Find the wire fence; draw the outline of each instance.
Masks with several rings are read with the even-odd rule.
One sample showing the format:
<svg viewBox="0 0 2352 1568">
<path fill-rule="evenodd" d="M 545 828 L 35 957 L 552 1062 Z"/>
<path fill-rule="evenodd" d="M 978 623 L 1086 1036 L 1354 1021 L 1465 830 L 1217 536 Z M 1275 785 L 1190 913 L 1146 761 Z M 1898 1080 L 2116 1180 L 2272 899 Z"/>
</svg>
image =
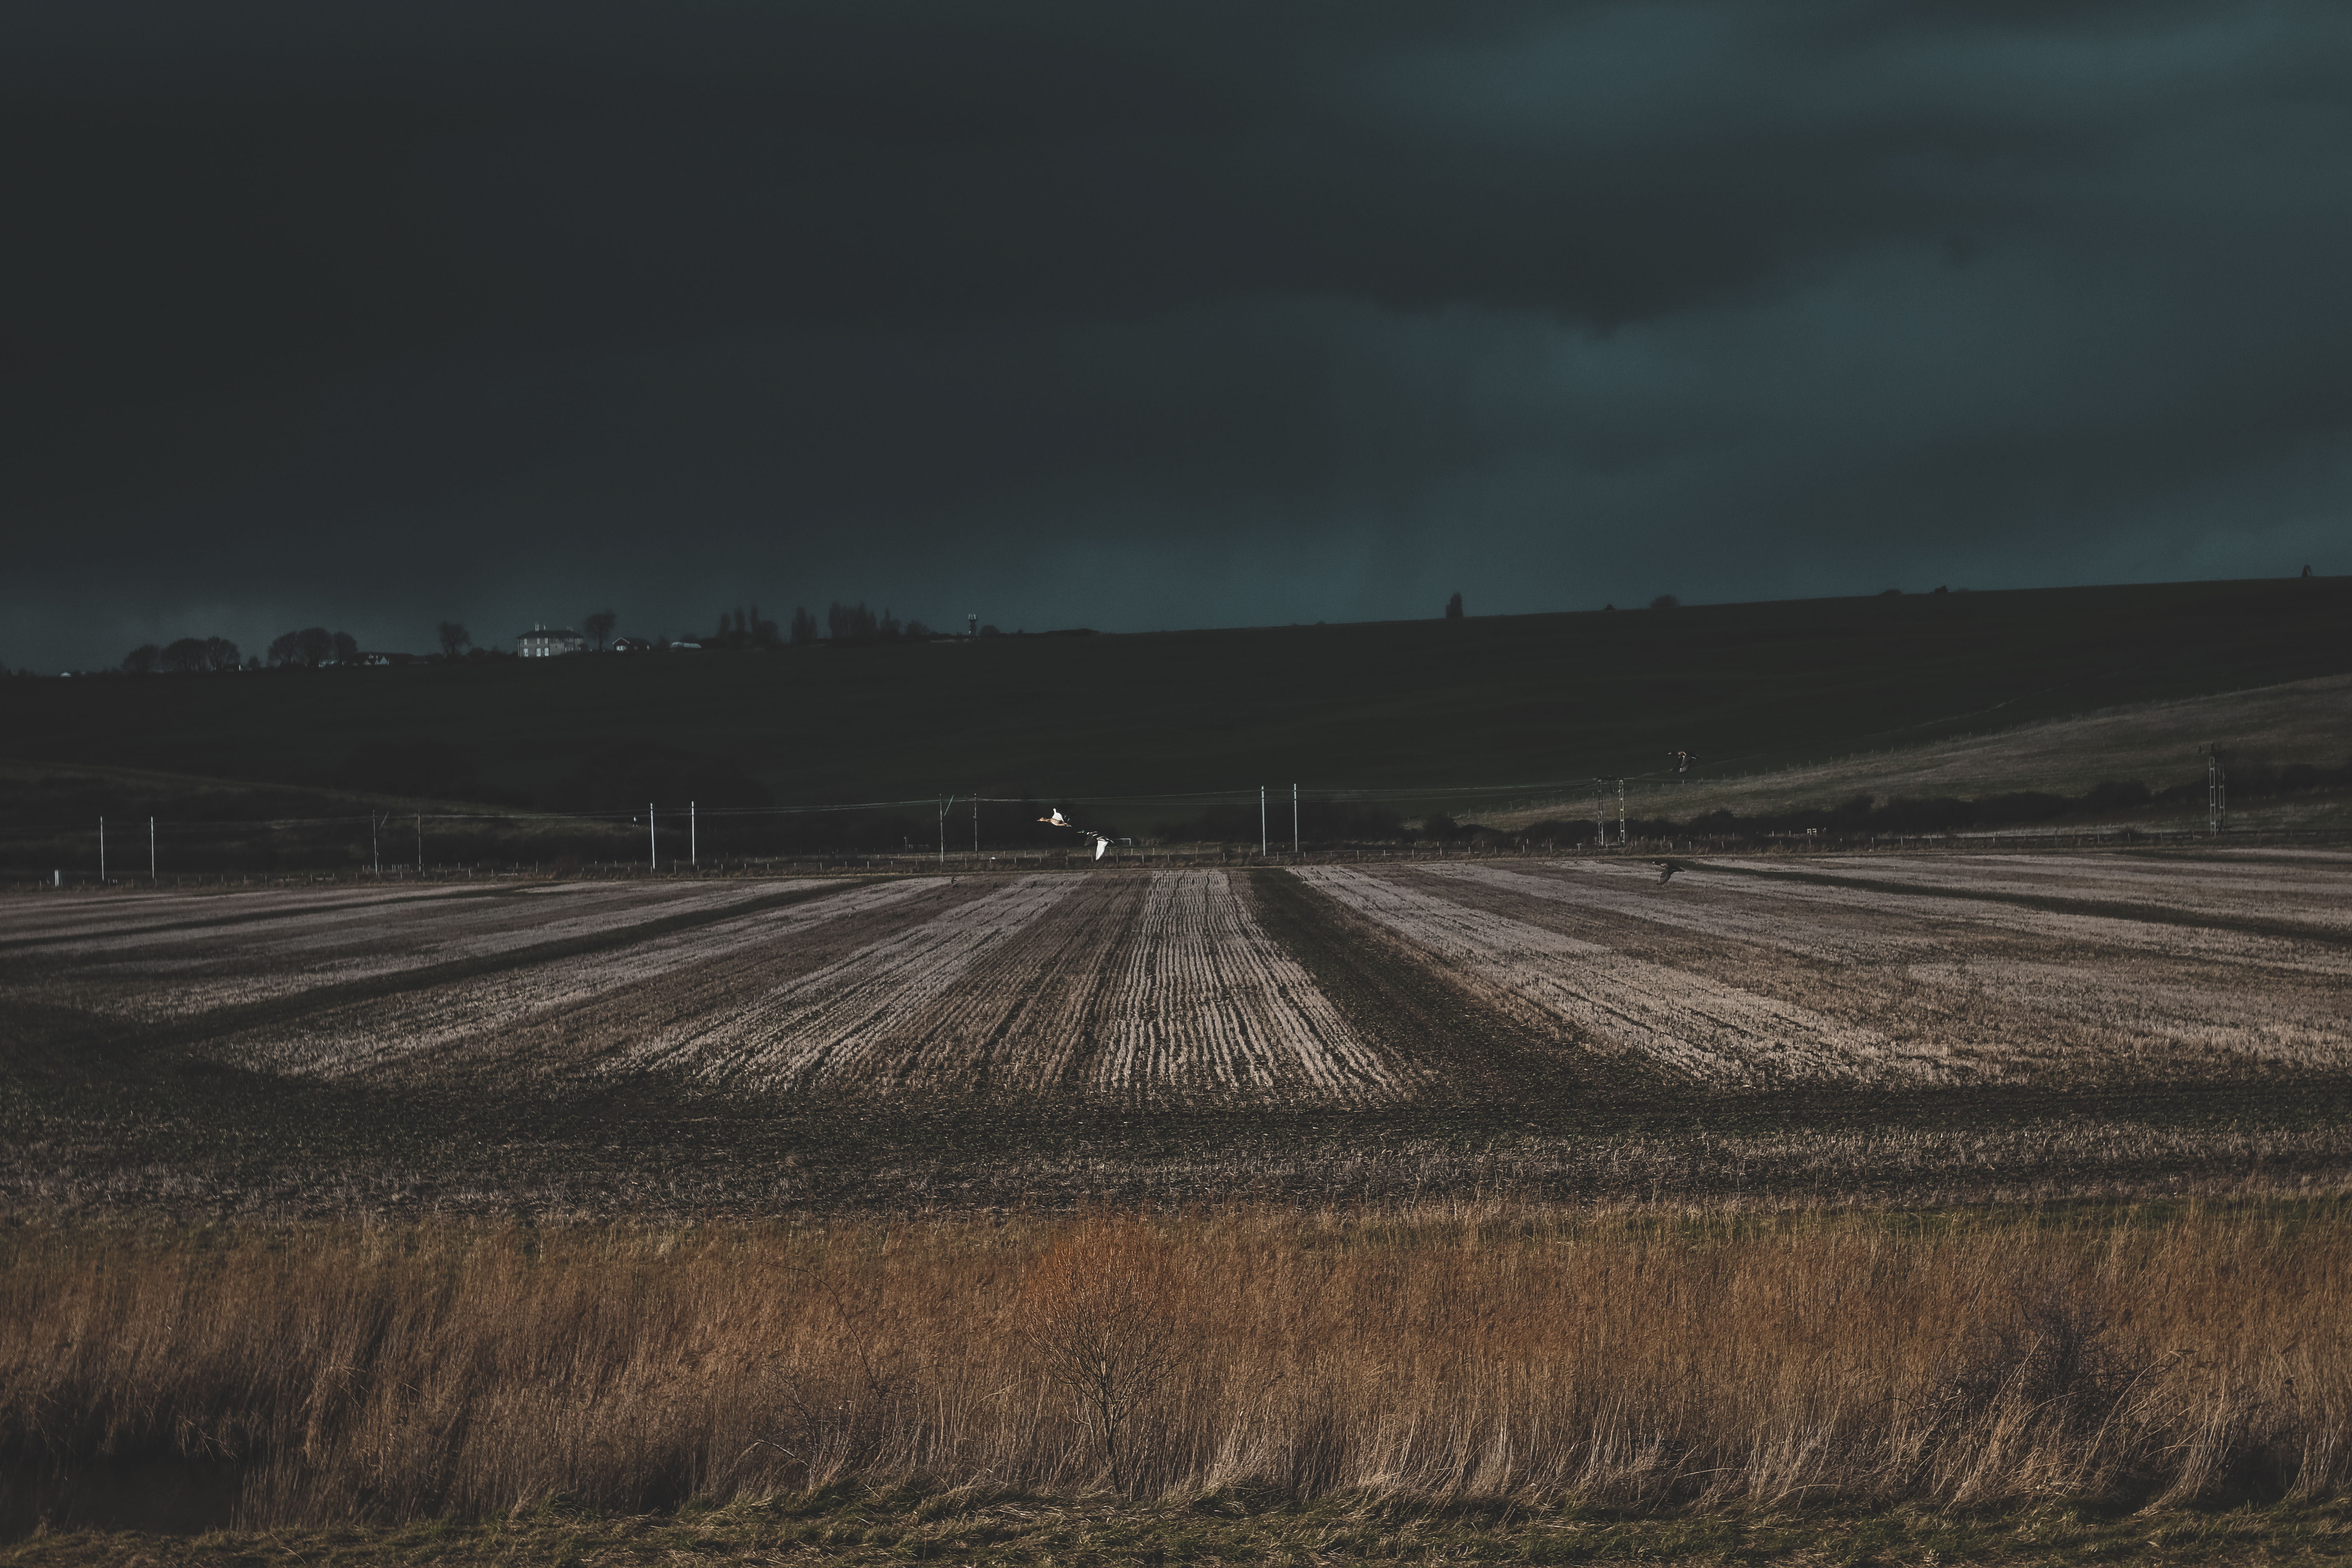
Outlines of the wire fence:
<svg viewBox="0 0 2352 1568">
<path fill-rule="evenodd" d="M 1307 791 L 1295 787 L 1059 798 L 1047 805 L 1028 797 L 959 795 L 761 806 L 650 803 L 635 811 L 560 813 L 469 806 L 320 816 L 189 820 L 155 816 L 0 826 L 0 879 L 19 886 L 194 885 L 291 880 L 442 879 L 544 875 L 623 877 L 1014 871 L 1087 866 L 1180 866 L 1755 851 L 1767 853 L 2179 845 L 2214 840 L 2206 825 L 2033 825 L 1937 832 L 1839 831 L 1660 832 L 1630 817 L 1616 780 L 1473 786 Z M 1392 808 L 1437 803 L 1465 814 L 1559 813 L 1528 829 L 1457 828 L 1435 813 L 1406 830 Z M 1189 835 L 1108 835 L 1100 854 L 1074 830 L 1156 813 L 1192 813 Z M 2218 836 L 2236 845 L 2338 842 L 2343 831 L 2263 826 Z"/>
</svg>

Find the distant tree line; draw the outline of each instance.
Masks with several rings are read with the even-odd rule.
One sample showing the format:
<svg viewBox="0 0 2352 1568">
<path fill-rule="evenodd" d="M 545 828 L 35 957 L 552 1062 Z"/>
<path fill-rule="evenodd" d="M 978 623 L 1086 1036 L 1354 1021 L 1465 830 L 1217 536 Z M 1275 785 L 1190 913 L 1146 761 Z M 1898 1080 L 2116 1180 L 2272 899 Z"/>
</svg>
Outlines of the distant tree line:
<svg viewBox="0 0 2352 1568">
<path fill-rule="evenodd" d="M 272 641 L 267 651 L 267 662 L 273 668 L 298 667 L 313 669 L 328 665 L 350 665 L 358 663 L 360 651 L 356 639 L 347 633 L 316 626 L 285 633 Z"/>
<path fill-rule="evenodd" d="M 152 642 L 131 650 L 122 662 L 123 670 L 133 675 L 200 673 L 240 668 L 240 650 L 232 640 L 216 637 L 198 638 L 190 636 L 159 647 Z"/>
<path fill-rule="evenodd" d="M 887 606 L 878 617 L 862 601 L 851 605 L 835 600 L 828 607 L 826 621 L 828 639 L 835 643 L 879 641 L 917 640 L 929 637 L 933 633 L 919 620 L 899 621 Z"/>
</svg>

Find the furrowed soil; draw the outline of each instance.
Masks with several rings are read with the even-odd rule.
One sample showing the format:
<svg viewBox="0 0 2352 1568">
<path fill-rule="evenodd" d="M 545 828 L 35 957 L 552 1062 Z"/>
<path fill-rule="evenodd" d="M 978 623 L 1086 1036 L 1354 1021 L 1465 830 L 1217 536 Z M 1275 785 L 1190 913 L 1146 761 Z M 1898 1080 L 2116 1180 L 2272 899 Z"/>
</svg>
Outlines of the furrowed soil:
<svg viewBox="0 0 2352 1568">
<path fill-rule="evenodd" d="M 1669 880 L 1656 863 L 1595 858 L 1053 873 L 276 890 L 251 895 L 19 895 L 0 908 L 0 1191 L 19 1214 L 627 1213 L 668 1215 L 1207 1200 L 1238 1194 L 1368 1200 L 1503 1189 L 1551 1199 L 1979 1201 L 2039 1195 L 2297 1190 L 2340 1181 L 2352 1160 L 2352 856 L 2284 851 L 1685 859 Z"/>
</svg>

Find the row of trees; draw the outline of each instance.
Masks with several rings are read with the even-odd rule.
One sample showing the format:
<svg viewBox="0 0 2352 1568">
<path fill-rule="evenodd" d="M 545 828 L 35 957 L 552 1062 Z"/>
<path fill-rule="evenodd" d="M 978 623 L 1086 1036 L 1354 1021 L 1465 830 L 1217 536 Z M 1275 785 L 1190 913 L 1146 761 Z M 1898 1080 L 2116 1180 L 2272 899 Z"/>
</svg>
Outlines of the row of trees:
<svg viewBox="0 0 2352 1568">
<path fill-rule="evenodd" d="M 121 668 L 133 675 L 193 673 L 261 668 L 265 660 L 259 657 L 242 659 L 238 646 L 229 639 L 217 637 L 181 638 L 167 645 L 144 644 L 126 654 Z M 284 633 L 270 643 L 265 655 L 269 667 L 316 668 L 328 664 L 356 664 L 361 653 L 356 640 L 349 633 L 313 627 Z"/>
<path fill-rule="evenodd" d="M 934 635 L 920 620 L 899 621 L 887 607 L 878 616 L 863 603 L 835 603 L 829 605 L 821 632 L 818 619 L 804 606 L 796 608 L 790 622 L 789 641 L 795 646 L 812 645 L 826 637 L 840 643 L 919 639 Z M 236 644 L 224 637 L 185 637 L 167 645 L 145 644 L 125 656 L 121 668 L 131 674 L 194 672 L 263 667 L 261 657 L 241 662 Z M 351 634 L 318 626 L 284 633 L 269 644 L 265 659 L 269 667 L 310 668 L 359 662 L 360 648 Z M 702 646 L 732 651 L 782 647 L 786 637 L 774 621 L 762 618 L 756 604 L 721 611 L 717 631 L 702 640 Z M 471 648 L 477 659 L 488 651 L 474 647 L 468 629 L 461 623 L 445 620 L 438 623 L 436 636 L 444 659 L 458 659 Z M 586 634 L 602 650 L 618 624 L 617 614 L 609 608 L 589 614 L 582 622 Z"/>
<path fill-rule="evenodd" d="M 358 663 L 360 651 L 356 639 L 347 633 L 316 626 L 285 633 L 272 641 L 267 651 L 267 662 L 272 667 L 298 667 L 314 669 L 327 664 L 350 665 Z"/>
<path fill-rule="evenodd" d="M 240 668 L 240 649 L 232 640 L 217 637 L 199 638 L 183 637 L 167 645 L 145 644 L 131 651 L 122 661 L 122 668 L 130 674 L 191 673 L 234 669 Z"/>
<path fill-rule="evenodd" d="M 862 601 L 854 604 L 830 603 L 823 623 L 804 606 L 796 606 L 786 629 L 761 616 L 757 604 L 721 611 L 717 632 L 702 639 L 704 647 L 733 651 L 785 646 L 811 646 L 824 639 L 840 643 L 921 639 L 934 635 L 919 619 L 902 622 L 887 607 L 877 616 Z M 608 610 L 588 619 L 589 635 L 600 643 L 612 624 Z"/>
<path fill-rule="evenodd" d="M 887 607 L 878 617 L 861 601 L 852 605 L 835 601 L 828 606 L 827 626 L 829 639 L 836 643 L 877 640 L 923 639 L 933 634 L 919 619 L 900 623 Z"/>
</svg>

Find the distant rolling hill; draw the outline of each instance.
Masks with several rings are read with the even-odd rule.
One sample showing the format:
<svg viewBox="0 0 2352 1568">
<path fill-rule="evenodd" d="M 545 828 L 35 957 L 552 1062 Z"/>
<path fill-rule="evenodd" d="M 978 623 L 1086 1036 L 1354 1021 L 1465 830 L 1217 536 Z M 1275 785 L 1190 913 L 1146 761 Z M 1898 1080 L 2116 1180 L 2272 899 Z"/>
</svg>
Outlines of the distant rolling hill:
<svg viewBox="0 0 2352 1568">
<path fill-rule="evenodd" d="M 1682 822 L 1722 810 L 1753 820 L 1837 805 L 1860 795 L 1876 802 L 1987 798 L 2036 792 L 2067 797 L 2077 804 L 2057 816 L 2069 832 L 2092 820 L 2131 826 L 2200 826 L 2207 819 L 2203 747 L 2221 748 L 2230 821 L 2236 826 L 2346 831 L 2352 820 L 2352 675 L 2338 675 L 2203 696 L 2134 704 L 1902 746 L 1834 754 L 1773 770 L 1636 781 L 1628 791 L 1629 816 Z M 1508 833 L 1549 819 L 1590 817 L 1593 795 L 1589 788 L 1556 801 L 1480 811 L 1468 819 Z M 2159 798 L 2134 803 L 2116 784 L 2143 786 Z M 2315 763 L 2326 777 L 2301 784 Z"/>
<path fill-rule="evenodd" d="M 636 786 L 645 755 L 680 790 L 732 790 L 781 805 L 905 799 L 944 792 L 1093 803 L 1094 819 L 1138 833 L 1199 809 L 1178 795 L 1370 791 L 1400 810 L 1491 815 L 1554 796 L 1591 774 L 1656 774 L 1678 748 L 1699 753 L 1698 787 L 1855 752 L 1902 749 L 2124 705 L 2194 697 L 2352 672 L 2352 579 L 2331 578 L 1925 595 L 1517 616 L 1132 635 L 1006 637 L 956 642 L 201 676 L 0 681 L 0 761 L 20 780 L 29 768 L 82 766 L 271 786 L 577 806 Z"/>
</svg>

